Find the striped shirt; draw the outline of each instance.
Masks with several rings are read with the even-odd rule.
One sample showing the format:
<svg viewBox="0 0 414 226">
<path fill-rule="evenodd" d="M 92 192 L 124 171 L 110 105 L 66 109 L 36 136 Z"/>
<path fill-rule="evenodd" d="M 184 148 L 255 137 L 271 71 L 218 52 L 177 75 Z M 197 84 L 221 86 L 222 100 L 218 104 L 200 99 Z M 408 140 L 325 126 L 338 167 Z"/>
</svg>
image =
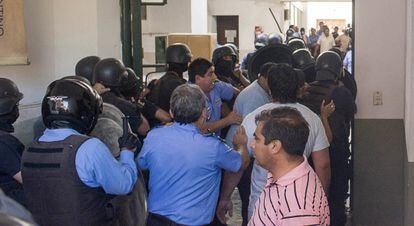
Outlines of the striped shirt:
<svg viewBox="0 0 414 226">
<path fill-rule="evenodd" d="M 329 209 L 328 203 L 320 181 L 316 174 L 304 156 L 304 161 L 298 166 L 274 182 L 272 175 L 269 172 L 267 183 L 260 197 L 255 204 L 253 215 L 248 225 L 251 226 L 287 226 L 319 225 L 324 226 L 330 224 Z"/>
</svg>

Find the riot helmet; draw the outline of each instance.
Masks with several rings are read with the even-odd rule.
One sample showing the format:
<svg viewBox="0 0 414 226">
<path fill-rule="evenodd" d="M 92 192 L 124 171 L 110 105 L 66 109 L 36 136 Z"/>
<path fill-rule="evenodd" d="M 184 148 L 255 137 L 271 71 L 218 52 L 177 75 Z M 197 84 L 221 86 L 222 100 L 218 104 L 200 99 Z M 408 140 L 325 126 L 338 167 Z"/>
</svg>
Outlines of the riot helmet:
<svg viewBox="0 0 414 226">
<path fill-rule="evenodd" d="M 15 83 L 12 81 L 6 78 L 0 78 L 0 120 L 4 123 L 8 124 L 12 124 L 16 121 L 19 116 L 19 112 L 18 105 L 19 101 L 23 98 L 23 94 L 19 91 Z"/>
<path fill-rule="evenodd" d="M 142 91 L 143 87 L 141 79 L 137 76 L 133 69 L 132 69 L 128 67 L 126 69 L 128 73 L 127 79 L 125 84 L 121 89 L 121 93 L 126 97 L 135 97 Z"/>
<path fill-rule="evenodd" d="M 93 78 L 93 84 L 98 83 L 100 83 L 106 87 L 111 88 L 118 88 L 123 86 L 126 81 L 127 76 L 127 72 L 125 67 L 123 63 L 119 60 L 114 58 L 105 58 L 107 59 L 103 59 L 97 63 L 94 69 Z"/>
<path fill-rule="evenodd" d="M 166 52 L 166 62 L 169 63 L 184 64 L 188 64 L 191 60 L 192 56 L 191 52 L 189 48 L 186 44 L 180 43 L 176 43 L 167 47 Z"/>
<path fill-rule="evenodd" d="M 90 81 L 86 78 L 81 76 L 75 75 L 71 75 L 73 76 L 66 76 L 60 79 L 72 79 L 79 80 L 88 84 L 89 85 L 91 85 Z"/>
<path fill-rule="evenodd" d="M 316 71 L 316 76 L 315 80 L 319 81 L 324 80 L 336 80 L 340 78 L 343 69 L 341 57 L 336 53 L 332 51 L 326 51 L 319 55 L 316 61 L 315 69 Z"/>
<path fill-rule="evenodd" d="M 78 62 L 75 67 L 75 74 L 86 78 L 89 80 L 89 83 L 92 83 L 93 77 L 93 71 L 95 66 L 101 59 L 97 56 L 87 56 L 78 61 Z"/>
<path fill-rule="evenodd" d="M 236 55 L 236 62 L 240 61 L 239 60 L 239 50 L 237 46 L 233 43 L 227 43 L 223 46 L 227 46 L 233 49 L 233 50 Z"/>
<path fill-rule="evenodd" d="M 295 31 L 291 28 L 289 28 L 286 32 L 286 43 L 292 38 L 294 37 Z"/>
<path fill-rule="evenodd" d="M 268 42 L 269 45 L 280 44 L 282 44 L 283 40 L 282 42 L 282 37 L 281 35 L 276 33 L 273 33 L 269 35 Z"/>
<path fill-rule="evenodd" d="M 299 49 L 305 49 L 306 47 L 306 46 L 303 40 L 299 38 L 293 38 L 289 40 L 287 44 L 289 47 L 290 48 L 291 48 L 293 52 Z"/>
<path fill-rule="evenodd" d="M 268 43 L 268 35 L 266 34 L 262 33 L 260 34 L 256 37 L 255 44 L 255 48 L 258 49 L 259 49 L 267 45 Z"/>
<path fill-rule="evenodd" d="M 212 62 L 215 66 L 219 60 L 223 57 L 226 56 L 230 56 L 233 58 L 233 62 L 236 62 L 237 56 L 237 55 L 233 49 L 231 47 L 227 46 L 224 45 L 224 46 L 219 47 L 214 50 L 213 53 L 212 58 Z"/>
<path fill-rule="evenodd" d="M 72 128 L 83 134 L 87 134 L 92 131 L 97 121 L 99 115 L 102 111 L 103 102 L 99 94 L 88 84 L 79 80 L 73 79 L 62 79 L 52 82 L 48 87 L 42 102 L 42 116 L 44 124 L 48 129 L 65 128 Z"/>
<path fill-rule="evenodd" d="M 315 61 L 311 54 L 309 50 L 305 49 L 299 49 L 295 51 L 294 51 L 292 55 L 292 64 L 294 68 L 303 69 L 307 68 L 309 66 L 314 66 L 315 62 Z"/>
</svg>

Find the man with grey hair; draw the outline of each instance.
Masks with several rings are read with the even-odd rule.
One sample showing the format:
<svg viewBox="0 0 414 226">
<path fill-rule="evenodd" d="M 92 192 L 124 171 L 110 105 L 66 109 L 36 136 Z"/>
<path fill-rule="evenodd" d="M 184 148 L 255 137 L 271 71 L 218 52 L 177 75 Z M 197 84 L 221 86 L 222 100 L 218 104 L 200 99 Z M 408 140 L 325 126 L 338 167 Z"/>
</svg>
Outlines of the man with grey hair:
<svg viewBox="0 0 414 226">
<path fill-rule="evenodd" d="M 241 151 L 239 153 L 222 142 L 218 138 L 201 134 L 199 129 L 205 121 L 206 117 L 205 96 L 197 85 L 185 84 L 176 88 L 172 94 L 170 101 L 170 109 L 174 122 L 170 125 L 154 129 L 148 133 L 138 159 L 138 163 L 140 168 L 149 170 L 149 186 L 148 209 L 149 213 L 147 224 L 152 226 L 163 225 L 204 225 L 210 223 L 213 219 L 216 205 L 218 200 L 222 169 L 233 172 L 243 171 L 247 167 L 249 160 L 247 149 L 247 137 L 242 126 L 234 136 L 233 143 L 235 149 Z"/>
</svg>

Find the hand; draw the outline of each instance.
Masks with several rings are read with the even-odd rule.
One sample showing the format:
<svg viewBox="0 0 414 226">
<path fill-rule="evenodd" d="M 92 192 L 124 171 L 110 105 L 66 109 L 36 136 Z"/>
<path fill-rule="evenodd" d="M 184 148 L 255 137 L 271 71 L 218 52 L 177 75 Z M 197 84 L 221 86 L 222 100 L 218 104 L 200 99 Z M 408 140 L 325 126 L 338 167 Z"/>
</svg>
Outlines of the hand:
<svg viewBox="0 0 414 226">
<path fill-rule="evenodd" d="M 96 83 L 93 85 L 93 89 L 97 91 L 99 95 L 100 94 L 101 95 L 102 94 L 110 91 L 110 88 L 106 88 L 105 86 L 100 83 Z"/>
<path fill-rule="evenodd" d="M 132 133 L 126 133 L 128 134 L 121 136 L 118 140 L 119 146 L 122 150 L 124 148 L 130 151 L 135 152 L 137 148 L 137 145 L 139 141 L 136 135 Z"/>
<path fill-rule="evenodd" d="M 151 90 L 150 89 L 145 87 L 140 94 L 140 98 L 139 96 L 140 99 L 144 99 Z"/>
<path fill-rule="evenodd" d="M 234 110 L 230 112 L 225 118 L 228 123 L 228 125 L 237 124 L 241 124 L 243 119 L 242 116 L 235 111 Z"/>
<path fill-rule="evenodd" d="M 233 138 L 233 144 L 235 148 L 242 146 L 247 146 L 248 140 L 245 130 L 243 126 L 240 126 L 237 130 Z"/>
<path fill-rule="evenodd" d="M 216 212 L 217 217 L 222 224 L 226 224 L 227 220 L 228 220 L 226 216 L 227 212 L 230 217 L 234 216 L 233 215 L 233 205 L 231 200 L 229 199 L 220 199 L 218 203 L 218 204 Z"/>
<path fill-rule="evenodd" d="M 335 105 L 332 99 L 331 102 L 325 105 L 325 100 L 323 100 L 320 107 L 321 114 L 321 118 L 326 119 L 328 119 L 331 114 L 335 111 Z"/>
</svg>

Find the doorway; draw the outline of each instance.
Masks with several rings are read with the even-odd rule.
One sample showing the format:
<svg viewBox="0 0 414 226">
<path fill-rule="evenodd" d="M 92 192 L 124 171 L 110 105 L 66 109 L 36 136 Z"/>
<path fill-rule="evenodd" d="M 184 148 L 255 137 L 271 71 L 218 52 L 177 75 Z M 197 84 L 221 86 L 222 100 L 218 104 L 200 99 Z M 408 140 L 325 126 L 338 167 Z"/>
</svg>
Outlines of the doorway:
<svg viewBox="0 0 414 226">
<path fill-rule="evenodd" d="M 219 45 L 223 45 L 227 43 L 232 43 L 239 47 L 239 16 L 217 16 L 217 41 Z"/>
</svg>

